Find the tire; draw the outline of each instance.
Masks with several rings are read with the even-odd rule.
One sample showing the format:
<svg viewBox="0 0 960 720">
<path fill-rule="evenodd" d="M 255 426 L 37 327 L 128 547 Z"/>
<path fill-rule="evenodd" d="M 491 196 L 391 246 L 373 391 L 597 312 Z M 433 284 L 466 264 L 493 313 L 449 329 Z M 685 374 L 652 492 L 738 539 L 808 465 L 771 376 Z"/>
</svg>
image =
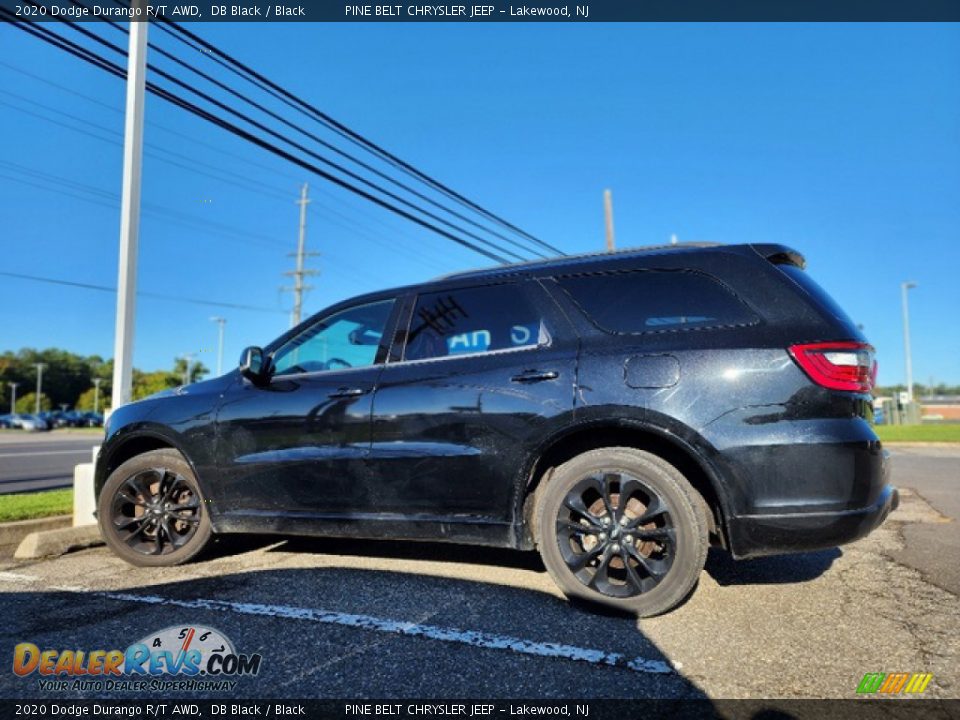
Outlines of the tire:
<svg viewBox="0 0 960 720">
<path fill-rule="evenodd" d="M 658 456 L 632 448 L 612 447 L 588 451 L 557 467 L 545 486 L 539 489 L 534 520 L 539 552 L 553 580 L 569 599 L 604 606 L 646 617 L 668 612 L 684 600 L 693 589 L 704 566 L 709 542 L 703 499 L 678 470 Z"/>
<path fill-rule="evenodd" d="M 212 532 L 209 515 L 196 478 L 190 466 L 179 452 L 171 449 L 148 451 L 124 462 L 109 476 L 100 493 L 97 504 L 99 529 L 107 545 L 125 561 L 138 566 L 172 566 L 182 564 L 192 559 L 208 545 Z"/>
</svg>

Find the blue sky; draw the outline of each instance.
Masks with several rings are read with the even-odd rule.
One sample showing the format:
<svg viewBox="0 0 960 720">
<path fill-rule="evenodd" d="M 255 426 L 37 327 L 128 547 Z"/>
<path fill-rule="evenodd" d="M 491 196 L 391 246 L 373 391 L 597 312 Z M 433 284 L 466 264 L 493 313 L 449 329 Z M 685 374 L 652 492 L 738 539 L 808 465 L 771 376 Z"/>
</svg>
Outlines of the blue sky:
<svg viewBox="0 0 960 720">
<path fill-rule="evenodd" d="M 960 28 L 956 25 L 828 25 L 296 24 L 202 23 L 192 30 L 427 172 L 568 253 L 602 248 L 602 190 L 613 188 L 618 246 L 666 243 L 674 232 L 683 240 L 786 243 L 806 253 L 810 271 L 857 320 L 878 349 L 881 384 L 904 381 L 899 284 L 910 279 L 915 381 L 960 383 L 960 279 Z M 142 291 L 256 305 L 274 312 L 227 310 L 141 298 L 138 307 L 134 364 L 146 370 L 172 366 L 173 356 L 196 351 L 209 367 L 215 365 L 216 327 L 210 315 L 227 316 L 226 364 L 230 367 L 244 344 L 264 344 L 287 327 L 291 297 L 278 291 L 296 245 L 298 186 L 311 182 L 308 246 L 322 254 L 309 263 L 320 272 L 304 305 L 309 313 L 356 293 L 485 264 L 489 261 L 375 208 L 155 98 L 148 97 L 145 164 L 139 283 Z M 106 285 L 116 284 L 118 214 L 112 198 L 120 189 L 123 83 L 10 27 L 0 27 L 0 270 Z M 113 355 L 114 296 L 0 277 L 0 349 L 59 346 L 79 353 Z M 155 29 L 150 39 L 178 52 L 183 48 Z M 116 43 L 125 38 L 107 26 L 88 25 Z M 224 72 L 201 56 L 196 64 L 223 79 Z"/>
</svg>

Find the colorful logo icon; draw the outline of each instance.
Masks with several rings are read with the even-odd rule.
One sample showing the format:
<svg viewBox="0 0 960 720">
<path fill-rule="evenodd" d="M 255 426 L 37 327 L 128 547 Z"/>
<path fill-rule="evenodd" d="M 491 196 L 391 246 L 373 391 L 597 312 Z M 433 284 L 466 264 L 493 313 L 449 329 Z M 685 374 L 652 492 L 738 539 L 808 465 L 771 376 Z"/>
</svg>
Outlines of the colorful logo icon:
<svg viewBox="0 0 960 720">
<path fill-rule="evenodd" d="M 899 673 L 866 673 L 855 691 L 859 694 L 916 694 L 923 693 L 934 676 L 930 673 L 911 673 L 901 672 Z"/>
</svg>

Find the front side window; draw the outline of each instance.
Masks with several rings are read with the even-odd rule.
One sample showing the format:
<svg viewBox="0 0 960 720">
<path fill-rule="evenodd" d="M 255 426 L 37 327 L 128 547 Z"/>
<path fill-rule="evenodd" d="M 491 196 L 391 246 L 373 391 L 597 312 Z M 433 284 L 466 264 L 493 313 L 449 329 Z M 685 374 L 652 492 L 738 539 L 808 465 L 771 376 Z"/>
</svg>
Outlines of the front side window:
<svg viewBox="0 0 960 720">
<path fill-rule="evenodd" d="M 404 356 L 404 360 L 417 360 L 527 348 L 546 343 L 546 334 L 541 322 L 542 318 L 521 287 L 516 284 L 498 285 L 454 290 L 425 294 L 418 297 L 410 324 Z"/>
<path fill-rule="evenodd" d="M 321 319 L 286 343 L 273 354 L 274 375 L 285 375 L 368 366 L 373 364 L 395 300 L 391 299 L 346 309 Z"/>
</svg>

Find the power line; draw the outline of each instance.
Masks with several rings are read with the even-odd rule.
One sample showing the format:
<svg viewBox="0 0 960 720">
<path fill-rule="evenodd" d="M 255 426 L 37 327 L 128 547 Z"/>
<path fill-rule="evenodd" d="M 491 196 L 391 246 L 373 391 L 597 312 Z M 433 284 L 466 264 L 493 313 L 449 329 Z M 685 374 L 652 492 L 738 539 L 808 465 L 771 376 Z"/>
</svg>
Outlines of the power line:
<svg viewBox="0 0 960 720">
<path fill-rule="evenodd" d="M 321 177 L 336 185 L 458 244 L 462 245 L 499 263 L 508 263 L 506 259 L 497 254 L 449 232 L 351 184 L 233 124 L 151 82 L 147 82 L 147 89 L 154 94 L 181 108 Z M 0 6 L 0 14 L 4 15 L 13 26 L 114 75 L 121 78 L 125 76 L 121 68 L 113 63 L 41 26 L 18 21 L 13 13 Z"/>
<path fill-rule="evenodd" d="M 155 293 L 137 291 L 139 296 L 191 304 L 252 311 L 274 313 L 285 313 L 284 310 L 259 306 L 214 301 Z M 105 292 L 116 293 L 116 287 L 106 286 L 32 275 L 28 274 L 0 271 L 0 276 L 43 283 L 74 287 Z"/>
<path fill-rule="evenodd" d="M 208 168 L 217 170 L 228 177 L 220 176 L 170 158 L 182 158 L 187 164 L 195 161 L 188 156 L 179 154 L 155 143 L 144 143 L 149 150 L 145 151 L 145 155 L 178 168 L 234 186 L 247 191 L 276 199 L 287 199 L 288 195 L 280 188 L 259 182 L 259 188 L 252 179 L 244 177 L 232 171 L 207 164 Z M 105 137 L 69 124 L 59 122 L 43 115 L 0 100 L 0 104 L 67 129 L 118 147 L 122 147 L 122 140 Z M 9 95 L 58 115 L 75 120 L 91 128 L 116 136 L 120 136 L 119 132 L 46 105 L 0 89 L 0 93 Z M 231 180 L 229 175 L 236 179 Z"/>
<path fill-rule="evenodd" d="M 272 137 L 293 147 L 329 167 L 399 203 L 440 223 L 451 229 L 469 237 L 519 261 L 528 259 L 491 241 L 464 229 L 367 179 L 336 162 L 275 131 L 262 123 L 185 82 L 148 62 L 147 68 L 162 78 L 187 91 Z M 122 56 L 127 57 L 125 50 L 75 23 L 60 19 L 70 28 Z M 69 43 L 66 39 L 51 32 L 51 35 Z M 70 0 L 75 4 L 83 6 L 75 0 Z"/>
<path fill-rule="evenodd" d="M 437 258 L 418 251 L 416 247 L 385 242 L 368 223 L 374 223 L 394 236 L 404 236 L 413 242 L 422 242 L 432 235 L 414 238 L 397 226 L 391 225 L 358 205 L 350 205 L 350 216 L 322 203 L 314 201 L 318 209 L 329 221 L 378 245 L 389 251 L 413 258 L 442 272 L 446 266 Z M 204 167 L 222 174 L 237 178 L 236 182 L 192 166 L 188 167 L 163 157 L 162 153 L 171 152 L 166 147 L 147 142 L 146 147 L 151 149 L 146 155 L 158 160 L 248 191 L 266 195 L 264 190 L 270 189 L 269 196 L 288 199 L 288 191 L 275 185 L 268 185 L 228 169 L 205 162 Z M 200 142 L 187 134 L 151 120 L 150 127 L 167 133 L 208 150 L 289 179 L 300 180 L 299 176 L 254 161 L 206 142 Z M 21 67 L 0 60 L 0 65 L 52 87 L 121 115 L 123 111 L 118 107 L 35 74 Z M 4 90 L 0 91 L 42 108 L 49 112 L 76 120 L 82 123 L 119 136 L 119 132 L 47 105 Z M 45 121 L 104 142 L 120 146 L 120 141 L 101 137 L 73 126 L 58 122 L 37 113 L 0 101 L 7 106 Z M 321 187 L 315 190 L 331 199 L 339 206 L 344 205 L 344 198 L 337 197 Z M 255 182 L 260 183 L 260 189 L 249 187 Z M 438 254 L 445 249 L 437 248 L 431 251 Z M 355 216 L 362 216 L 367 222 L 362 222 Z M 196 163 L 195 159 L 177 155 Z M 76 195 L 70 195 L 83 200 L 90 200 Z"/>
<path fill-rule="evenodd" d="M 416 177 L 448 196 L 484 215 L 499 224 L 531 240 L 549 251 L 563 255 L 559 249 L 539 239 L 465 197 L 406 162 L 265 77 L 223 51 L 188 30 L 180 24 L 162 17 L 158 27 L 166 31 L 168 25 L 183 36 L 205 47 L 209 52 L 204 54 L 236 74 L 271 94 L 303 114 L 313 118 L 352 142 L 372 152 L 391 164 Z M 231 67 L 218 58 L 224 58 L 235 67 Z M 125 5 L 117 0 L 117 5 Z M 181 38 L 182 43 L 189 44 Z"/>
<path fill-rule="evenodd" d="M 545 257 L 543 253 L 478 223 L 467 216 L 455 211 L 370 165 L 297 124 L 292 122 L 192 65 L 153 43 L 149 41 L 148 46 L 156 52 L 207 81 L 304 136 L 380 178 L 400 188 L 421 200 L 445 212 L 526 252 L 531 252 L 540 257 Z M 105 18 L 100 18 L 122 33 L 129 33 L 120 24 Z M 77 0 L 69 0 L 78 7 L 86 7 Z M 104 42 L 107 46 L 122 52 L 122 49 Z M 155 66 L 148 63 L 148 69 L 158 71 Z M 89 31 L 82 31 L 84 35 L 93 36 Z M 356 179 L 360 177 L 351 175 Z M 338 167 L 342 172 L 346 171 Z"/>
</svg>

